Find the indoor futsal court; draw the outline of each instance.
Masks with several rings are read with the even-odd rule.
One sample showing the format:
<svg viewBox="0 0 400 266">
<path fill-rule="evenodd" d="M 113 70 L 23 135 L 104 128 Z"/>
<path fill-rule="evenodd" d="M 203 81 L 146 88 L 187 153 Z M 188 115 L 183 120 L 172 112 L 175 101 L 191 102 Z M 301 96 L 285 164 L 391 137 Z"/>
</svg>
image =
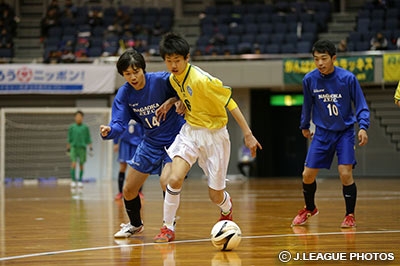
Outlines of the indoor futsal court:
<svg viewBox="0 0 400 266">
<path fill-rule="evenodd" d="M 152 176 L 145 182 L 143 215 L 145 230 L 141 235 L 117 240 L 112 236 L 119 228 L 120 223 L 128 221 L 122 203 L 114 200 L 116 184 L 110 181 L 87 183 L 81 191 L 71 191 L 69 182 L 8 184 L 1 187 L 0 265 L 182 265 L 234 265 L 400 265 L 400 205 L 399 178 L 356 178 L 359 190 L 356 214 L 358 227 L 354 230 L 341 230 L 340 224 L 344 216 L 344 205 L 339 178 L 319 178 L 316 202 L 320 212 L 304 226 L 290 227 L 291 221 L 303 204 L 300 178 L 259 178 L 229 180 L 227 188 L 233 199 L 234 220 L 242 230 L 241 244 L 232 251 L 220 252 L 210 243 L 210 230 L 219 217 L 219 209 L 208 200 L 207 184 L 200 176 L 189 176 L 183 187 L 181 205 L 177 216 L 176 240 L 168 244 L 155 244 L 152 239 L 159 231 L 162 219 L 162 194 L 156 177 Z"/>
</svg>

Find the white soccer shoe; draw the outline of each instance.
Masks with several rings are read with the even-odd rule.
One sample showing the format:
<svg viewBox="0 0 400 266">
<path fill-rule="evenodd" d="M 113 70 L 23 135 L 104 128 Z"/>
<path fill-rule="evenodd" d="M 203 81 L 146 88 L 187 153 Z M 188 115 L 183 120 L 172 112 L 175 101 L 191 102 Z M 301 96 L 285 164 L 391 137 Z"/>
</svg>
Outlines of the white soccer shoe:
<svg viewBox="0 0 400 266">
<path fill-rule="evenodd" d="M 119 226 L 121 226 L 121 230 L 114 234 L 115 239 L 116 238 L 127 238 L 135 234 L 138 234 L 144 231 L 144 225 L 137 227 L 134 226 L 129 223 L 125 224 L 123 223 Z"/>
</svg>

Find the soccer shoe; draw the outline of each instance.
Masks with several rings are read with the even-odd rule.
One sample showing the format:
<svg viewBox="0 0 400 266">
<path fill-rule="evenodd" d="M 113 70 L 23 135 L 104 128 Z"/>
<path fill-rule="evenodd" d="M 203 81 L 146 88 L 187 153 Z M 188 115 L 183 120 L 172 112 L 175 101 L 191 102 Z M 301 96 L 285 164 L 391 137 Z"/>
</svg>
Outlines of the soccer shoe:
<svg viewBox="0 0 400 266">
<path fill-rule="evenodd" d="M 115 200 L 121 200 L 123 198 L 123 194 L 121 192 L 119 193 L 115 196 Z"/>
<path fill-rule="evenodd" d="M 161 232 L 154 238 L 154 242 L 157 243 L 165 243 L 173 241 L 175 238 L 175 233 L 174 231 L 169 229 L 165 226 L 164 225 L 161 229 Z"/>
<path fill-rule="evenodd" d="M 312 211 L 309 210 L 305 208 L 304 208 L 300 210 L 297 215 L 293 220 L 292 222 L 292 226 L 301 225 L 305 224 L 308 219 L 313 216 L 317 215 L 319 212 L 317 208 L 316 208 Z"/>
<path fill-rule="evenodd" d="M 71 188 L 75 188 L 77 184 L 75 183 L 77 182 L 73 181 L 70 183 Z"/>
<path fill-rule="evenodd" d="M 232 209 L 233 205 L 230 209 L 228 214 L 224 214 L 221 209 L 221 214 L 219 220 L 217 221 L 228 220 L 232 221 L 233 220 L 233 216 L 232 214 L 233 210 Z M 230 200 L 231 202 L 232 205 L 232 199 Z"/>
<path fill-rule="evenodd" d="M 138 193 L 141 200 L 144 200 L 144 195 L 141 191 Z"/>
<path fill-rule="evenodd" d="M 78 183 L 78 187 L 81 188 L 83 188 L 83 184 L 80 180 Z"/>
<path fill-rule="evenodd" d="M 144 226 L 142 225 L 138 227 L 136 227 L 130 224 L 131 223 L 123 224 L 123 223 L 119 226 L 121 226 L 121 230 L 114 234 L 115 239 L 116 238 L 127 238 L 135 234 L 138 234 L 144 231 Z"/>
<path fill-rule="evenodd" d="M 356 227 L 356 223 L 355 219 L 354 214 L 350 214 L 346 216 L 341 224 L 341 228 L 352 228 Z"/>
</svg>

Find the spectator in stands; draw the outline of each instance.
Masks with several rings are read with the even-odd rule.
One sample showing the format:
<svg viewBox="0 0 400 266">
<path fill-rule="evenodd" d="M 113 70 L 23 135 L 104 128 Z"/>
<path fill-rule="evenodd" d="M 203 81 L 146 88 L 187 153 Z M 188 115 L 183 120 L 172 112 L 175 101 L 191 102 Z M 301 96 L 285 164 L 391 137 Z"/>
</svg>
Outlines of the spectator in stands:
<svg viewBox="0 0 400 266">
<path fill-rule="evenodd" d="M 377 32 L 375 36 L 371 38 L 370 43 L 371 47 L 370 50 L 387 50 L 388 45 L 388 41 L 386 37 L 381 32 Z"/>
<path fill-rule="evenodd" d="M 57 13 L 57 10 L 53 8 L 52 8 L 48 10 L 47 10 L 46 14 L 42 19 L 40 23 L 41 37 L 41 41 L 42 41 L 47 37 L 48 31 L 51 27 L 54 27 L 59 25 L 59 17 Z"/>
<path fill-rule="evenodd" d="M 74 63 L 75 61 L 75 56 L 73 52 L 72 47 L 68 47 L 64 49 L 60 58 L 60 62 L 63 63 Z"/>
<path fill-rule="evenodd" d="M 9 32 L 14 36 L 15 36 L 17 27 L 17 23 L 18 19 L 15 15 L 13 10 L 11 9 L 13 8 L 4 8 L 0 13 L 0 20 L 4 21 L 4 25 L 8 28 Z"/>
<path fill-rule="evenodd" d="M 118 25 L 120 27 L 125 30 L 129 28 L 131 23 L 131 21 L 130 17 L 127 13 L 126 14 L 122 8 L 118 8 L 115 17 L 114 22 L 114 26 Z"/>
<path fill-rule="evenodd" d="M 13 47 L 13 39 L 12 35 L 8 30 L 6 27 L 4 27 L 0 29 L 0 48 L 8 48 L 8 49 Z"/>
<path fill-rule="evenodd" d="M 348 50 L 347 43 L 346 39 L 343 39 L 338 43 L 337 48 L 337 52 L 347 52 Z"/>
<path fill-rule="evenodd" d="M 101 10 L 97 8 L 92 8 L 94 9 L 89 10 L 88 17 L 88 25 L 89 23 L 92 27 L 99 26 L 103 25 L 103 14 Z"/>
<path fill-rule="evenodd" d="M 50 64 L 55 64 L 59 63 L 61 58 L 61 53 L 62 55 L 61 51 L 60 51 L 52 50 L 54 51 L 50 51 L 47 57 L 48 58 L 45 58 L 44 62 Z"/>
<path fill-rule="evenodd" d="M 62 14 L 63 16 L 72 17 L 70 16 L 75 17 L 77 12 L 77 8 L 74 4 L 72 0 L 65 0 L 64 7 L 62 10 Z"/>
<path fill-rule="evenodd" d="M 371 4 L 371 7 L 373 10 L 378 9 L 385 9 L 387 8 L 387 4 L 386 2 L 388 1 L 384 0 L 373 0 Z"/>
<path fill-rule="evenodd" d="M 47 8 L 47 10 L 55 9 L 54 10 L 56 11 L 57 15 L 60 15 L 61 12 L 60 7 L 58 1 L 59 0 L 52 0 L 49 4 Z"/>
</svg>

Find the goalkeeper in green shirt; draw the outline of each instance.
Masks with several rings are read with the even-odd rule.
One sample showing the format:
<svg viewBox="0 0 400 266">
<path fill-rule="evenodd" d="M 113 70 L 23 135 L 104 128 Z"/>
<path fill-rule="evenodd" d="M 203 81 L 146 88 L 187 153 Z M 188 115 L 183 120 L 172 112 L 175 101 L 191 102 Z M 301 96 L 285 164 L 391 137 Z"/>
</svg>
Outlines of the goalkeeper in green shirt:
<svg viewBox="0 0 400 266">
<path fill-rule="evenodd" d="M 70 173 L 72 178 L 71 187 L 75 188 L 77 184 L 76 181 L 75 172 L 76 164 L 79 158 L 80 170 L 78 182 L 78 187 L 83 187 L 82 180 L 84 165 L 86 161 L 86 150 L 88 145 L 92 152 L 92 143 L 89 129 L 87 125 L 83 123 L 83 119 L 84 115 L 82 111 L 78 111 L 74 113 L 75 123 L 69 126 L 68 132 L 68 136 L 67 151 L 70 153 L 71 165 Z"/>
</svg>

